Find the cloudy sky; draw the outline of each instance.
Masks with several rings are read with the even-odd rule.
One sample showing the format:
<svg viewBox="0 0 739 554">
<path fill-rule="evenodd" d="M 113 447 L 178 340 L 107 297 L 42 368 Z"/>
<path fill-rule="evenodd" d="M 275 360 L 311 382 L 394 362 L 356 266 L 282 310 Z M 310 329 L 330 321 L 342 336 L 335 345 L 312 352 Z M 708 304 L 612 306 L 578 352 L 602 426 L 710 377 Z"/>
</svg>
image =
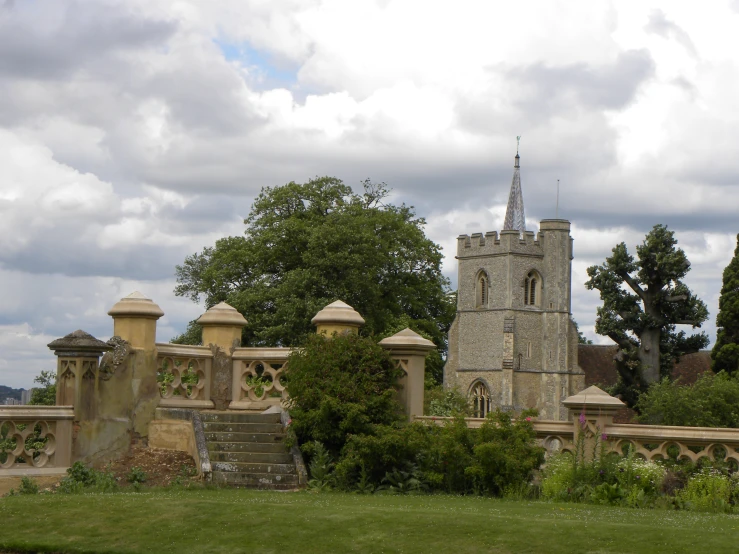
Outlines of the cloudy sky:
<svg viewBox="0 0 739 554">
<path fill-rule="evenodd" d="M 674 228 L 694 267 L 687 280 L 712 312 L 707 328 L 713 341 L 721 273 L 735 246 L 739 200 L 739 57 L 739 1 L 691 2 L 607 1 L 361 0 L 0 0 L 0 384 L 29 387 L 38 371 L 55 367 L 46 343 L 79 327 L 105 340 L 113 330 L 107 311 L 120 297 L 138 289 L 163 307 L 157 338 L 167 341 L 201 313 L 202 307 L 173 295 L 175 265 L 220 237 L 243 233 L 243 219 L 260 188 L 331 174 L 356 187 L 365 177 L 391 185 L 397 202 L 413 204 L 428 221 L 427 234 L 445 248 L 445 272 L 456 282 L 455 236 L 501 229 L 511 177 L 516 135 L 521 135 L 522 179 L 529 228 L 535 230 L 540 219 L 554 217 L 556 180 L 561 180 L 560 216 L 572 220 L 576 257 L 573 268 L 573 315 L 592 339 L 597 293 L 585 291 L 586 266 L 601 262 L 618 241 L 635 246 L 656 222 Z"/>
</svg>

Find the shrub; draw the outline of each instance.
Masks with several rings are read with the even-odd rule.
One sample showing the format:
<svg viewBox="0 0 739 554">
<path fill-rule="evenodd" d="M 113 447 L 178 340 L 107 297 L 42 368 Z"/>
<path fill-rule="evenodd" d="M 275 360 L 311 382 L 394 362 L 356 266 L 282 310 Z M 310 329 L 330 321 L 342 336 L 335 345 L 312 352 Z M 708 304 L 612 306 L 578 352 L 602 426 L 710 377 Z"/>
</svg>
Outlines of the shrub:
<svg viewBox="0 0 739 554">
<path fill-rule="evenodd" d="M 550 499 L 563 500 L 567 499 L 573 484 L 574 460 L 572 455 L 568 452 L 562 452 L 549 457 L 543 470 L 543 477 L 541 483 L 541 488 L 542 496 Z"/>
<path fill-rule="evenodd" d="M 115 492 L 118 488 L 118 483 L 115 477 L 112 473 L 108 472 L 99 471 L 89 467 L 78 461 L 73 464 L 67 471 L 67 476 L 60 483 L 57 491 L 61 493 L 79 493 L 87 491 L 96 492 Z"/>
<path fill-rule="evenodd" d="M 371 339 L 352 334 L 334 336 L 331 340 L 319 335 L 310 336 L 304 348 L 290 355 L 287 372 L 292 427 L 305 453 L 311 456 L 316 441 L 321 443 L 334 458 L 338 458 L 349 436 L 372 434 L 376 425 L 397 425 L 400 421 L 400 407 L 396 400 L 398 382 L 402 373 L 386 351 Z"/>
<path fill-rule="evenodd" d="M 38 484 L 31 478 L 25 476 L 21 478 L 21 483 L 18 490 L 18 494 L 25 495 L 38 494 L 39 490 Z"/>
<path fill-rule="evenodd" d="M 147 474 L 139 467 L 136 466 L 131 468 L 126 477 L 128 482 L 134 484 L 142 484 L 146 482 L 147 478 Z"/>
<path fill-rule="evenodd" d="M 309 488 L 318 491 L 330 488 L 332 478 L 330 474 L 333 464 L 331 457 L 326 449 L 321 443 L 316 441 L 313 446 L 313 456 L 309 466 L 309 470 L 311 478 L 308 483 Z"/>
<path fill-rule="evenodd" d="M 732 490 L 730 478 L 715 469 L 705 468 L 690 477 L 685 487 L 678 493 L 677 498 L 686 508 L 705 511 L 728 511 L 730 504 Z"/>
<path fill-rule="evenodd" d="M 450 417 L 458 415 L 469 416 L 471 411 L 469 403 L 465 396 L 460 393 L 458 389 L 444 389 L 441 385 L 427 389 L 425 392 L 426 415 L 441 417 Z"/>
<path fill-rule="evenodd" d="M 722 371 L 718 374 L 704 374 L 692 385 L 682 385 L 678 382 L 665 380 L 651 385 L 647 392 L 642 394 L 636 406 L 640 414 L 638 418 L 639 422 L 658 425 L 739 428 L 739 377 L 732 377 Z"/>
</svg>

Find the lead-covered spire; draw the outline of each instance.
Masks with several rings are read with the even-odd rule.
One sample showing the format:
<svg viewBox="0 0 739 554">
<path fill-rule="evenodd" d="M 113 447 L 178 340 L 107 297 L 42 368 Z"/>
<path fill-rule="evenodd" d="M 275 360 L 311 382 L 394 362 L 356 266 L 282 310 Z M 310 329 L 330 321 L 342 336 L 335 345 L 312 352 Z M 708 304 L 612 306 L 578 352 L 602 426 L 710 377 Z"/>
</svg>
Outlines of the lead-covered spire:
<svg viewBox="0 0 739 554">
<path fill-rule="evenodd" d="M 526 230 L 524 207 L 521 185 L 520 174 L 520 158 L 517 147 L 517 152 L 515 157 L 514 170 L 503 230 L 516 230 L 523 234 Z M 516 138 L 520 141 L 520 136 Z"/>
</svg>

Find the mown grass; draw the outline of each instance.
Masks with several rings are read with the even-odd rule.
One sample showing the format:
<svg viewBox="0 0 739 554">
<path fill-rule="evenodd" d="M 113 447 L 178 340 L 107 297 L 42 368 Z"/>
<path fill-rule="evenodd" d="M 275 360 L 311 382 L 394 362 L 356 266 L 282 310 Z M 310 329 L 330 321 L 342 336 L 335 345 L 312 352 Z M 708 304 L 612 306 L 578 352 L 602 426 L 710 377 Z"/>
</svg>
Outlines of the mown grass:
<svg viewBox="0 0 739 554">
<path fill-rule="evenodd" d="M 696 551 L 733 552 L 739 539 L 739 516 L 656 510 L 642 510 L 584 505 L 502 500 L 474 497 L 434 496 L 368 496 L 334 493 L 279 493 L 237 490 L 159 490 L 136 493 L 20 496 L 0 499 L 0 551 L 17 552 L 111 553 L 148 552 L 164 553 L 371 552 L 539 553 L 616 552 L 672 553 Z"/>
</svg>

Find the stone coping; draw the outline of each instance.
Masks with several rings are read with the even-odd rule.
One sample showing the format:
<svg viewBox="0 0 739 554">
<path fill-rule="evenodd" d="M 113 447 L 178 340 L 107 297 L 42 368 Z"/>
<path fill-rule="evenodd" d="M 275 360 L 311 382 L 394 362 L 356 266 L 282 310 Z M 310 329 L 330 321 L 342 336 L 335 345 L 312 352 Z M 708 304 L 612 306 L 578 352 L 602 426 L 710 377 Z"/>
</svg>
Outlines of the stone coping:
<svg viewBox="0 0 739 554">
<path fill-rule="evenodd" d="M 4 405 L 0 407 L 0 420 L 29 420 L 33 419 L 44 420 L 70 420 L 74 419 L 74 406 L 40 406 L 18 405 Z"/>
<path fill-rule="evenodd" d="M 233 361 L 234 360 L 285 361 L 295 349 L 286 347 L 239 347 L 234 349 L 232 356 Z"/>
<path fill-rule="evenodd" d="M 197 358 L 212 358 L 213 354 L 209 346 L 189 345 L 184 345 L 168 343 L 156 343 L 156 347 L 159 356 L 173 356 Z"/>
<path fill-rule="evenodd" d="M 105 342 L 101 341 L 90 334 L 80 329 L 73 332 L 61 338 L 56 339 L 47 345 L 49 349 L 54 350 L 55 355 L 60 356 L 69 356 L 75 354 L 81 356 L 98 356 L 103 352 L 111 350 L 111 346 Z"/>
<path fill-rule="evenodd" d="M 159 306 L 150 299 L 139 292 L 135 291 L 122 299 L 114 305 L 107 314 L 114 317 L 137 317 L 151 319 L 158 319 L 165 314 Z"/>
<path fill-rule="evenodd" d="M 314 316 L 311 321 L 314 325 L 325 324 L 342 324 L 359 327 L 366 322 L 361 315 L 350 306 L 341 300 L 338 300 L 325 307 Z"/>
<path fill-rule="evenodd" d="M 435 349 L 436 345 L 431 341 L 424 338 L 410 329 L 406 328 L 390 337 L 385 338 L 379 342 L 381 346 L 388 349 L 402 348 L 415 350 L 428 351 Z"/>
<path fill-rule="evenodd" d="M 247 325 L 247 321 L 241 313 L 225 302 L 220 302 L 208 310 L 195 321 L 202 326 L 235 326 L 242 327 Z"/>
<path fill-rule="evenodd" d="M 598 387 L 593 385 L 578 393 L 565 399 L 562 404 L 569 408 L 575 409 L 581 407 L 587 410 L 598 409 L 606 409 L 610 410 L 622 408 L 626 406 L 622 401 L 610 395 Z"/>
</svg>

